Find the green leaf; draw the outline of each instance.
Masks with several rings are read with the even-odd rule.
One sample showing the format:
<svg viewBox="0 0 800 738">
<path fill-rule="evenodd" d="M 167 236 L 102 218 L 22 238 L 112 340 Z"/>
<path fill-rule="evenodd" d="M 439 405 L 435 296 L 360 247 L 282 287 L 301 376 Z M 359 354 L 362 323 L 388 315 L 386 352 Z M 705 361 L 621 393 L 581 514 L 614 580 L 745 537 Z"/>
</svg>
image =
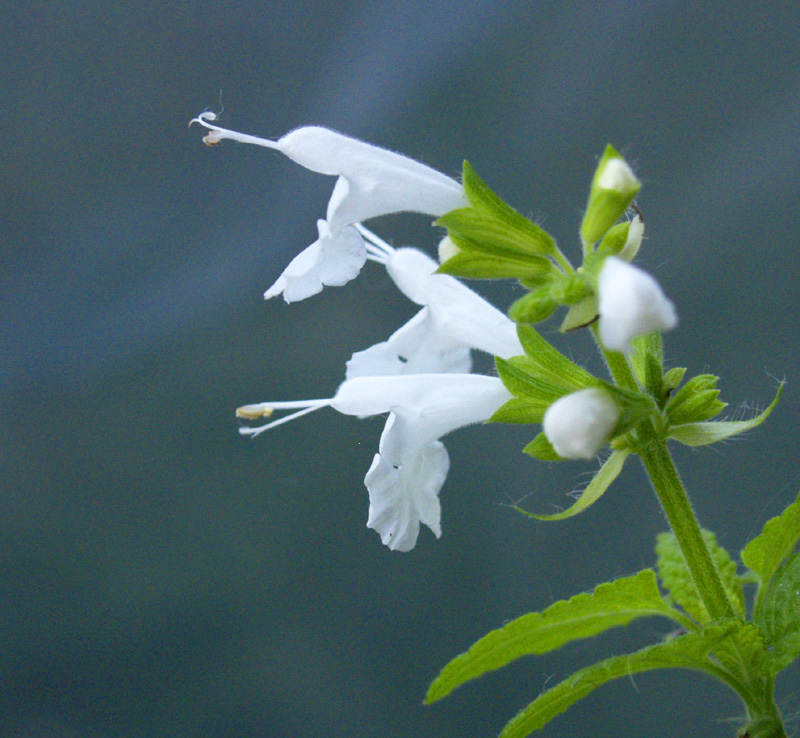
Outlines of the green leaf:
<svg viewBox="0 0 800 738">
<path fill-rule="evenodd" d="M 496 357 L 495 362 L 499 376 L 508 391 L 516 397 L 528 400 L 532 411 L 535 405 L 541 408 L 541 417 L 531 422 L 541 422 L 545 410 L 556 400 L 572 391 L 571 387 L 552 382 L 549 376 L 544 376 L 536 371 L 536 367 L 526 356 L 519 356 L 506 360 Z"/>
<path fill-rule="evenodd" d="M 705 624 L 711 619 L 703 603 L 674 534 L 670 533 L 660 533 L 657 538 L 656 551 L 658 559 L 658 571 L 663 585 L 678 604 L 700 624 Z M 719 572 L 722 584 L 737 614 L 745 616 L 744 594 L 741 580 L 736 571 L 736 566 L 725 549 L 718 545 L 715 534 L 707 530 L 702 530 L 703 536 L 712 558 Z"/>
<path fill-rule="evenodd" d="M 689 423 L 670 427 L 668 436 L 686 445 L 695 447 L 712 444 L 753 429 L 757 427 L 766 420 L 777 404 L 783 391 L 783 381 L 779 386 L 775 397 L 768 407 L 761 413 L 752 419 L 745 421 L 718 421 Z"/>
<path fill-rule="evenodd" d="M 778 516 L 773 518 L 766 522 L 761 533 L 747 544 L 741 554 L 741 558 L 744 564 L 758 575 L 763 585 L 768 583 L 779 566 L 794 550 L 800 540 L 800 494 L 796 501 L 790 505 Z"/>
<path fill-rule="evenodd" d="M 595 475 L 586 488 L 581 491 L 580 495 L 574 504 L 567 509 L 558 513 L 548 515 L 532 513 L 518 507 L 514 508 L 530 517 L 544 521 L 562 520 L 578 514 L 586 509 L 600 498 L 620 473 L 625 461 L 631 452 L 627 450 L 614 450 Z M 526 452 L 531 453 L 526 446 Z"/>
<path fill-rule="evenodd" d="M 565 460 L 557 453 L 544 432 L 540 432 L 530 443 L 525 446 L 523 452 L 533 457 L 543 461 L 563 461 Z M 521 510 L 518 507 L 516 509 Z M 527 513 L 526 511 L 521 511 Z"/>
<path fill-rule="evenodd" d="M 442 698 L 464 683 L 491 671 L 498 669 L 523 656 L 543 654 L 555 650 L 572 641 L 591 637 L 611 628 L 625 625 L 637 618 L 658 615 L 673 618 L 673 612 L 660 595 L 655 575 L 652 570 L 643 570 L 632 576 L 599 585 L 593 592 L 579 594 L 565 601 L 556 602 L 541 613 L 529 613 L 488 634 L 448 664 L 430 686 L 425 702 L 431 703 Z"/>
<path fill-rule="evenodd" d="M 515 397 L 502 405 L 486 422 L 493 423 L 524 424 L 541 423 L 549 403 L 533 400 L 529 398 L 523 398 Z"/>
<path fill-rule="evenodd" d="M 459 248 L 482 252 L 488 255 L 518 260 L 538 266 L 538 273 L 558 273 L 553 263 L 544 255 L 550 252 L 547 248 L 543 248 L 541 239 L 530 239 L 530 233 L 521 231 L 506 221 L 497 219 L 484 211 L 474 208 L 464 208 L 451 211 L 440 217 L 434 224 L 446 228 L 452 240 Z"/>
<path fill-rule="evenodd" d="M 534 731 L 543 728 L 548 722 L 599 687 L 612 680 L 651 670 L 665 668 L 684 668 L 702 670 L 714 674 L 714 666 L 708 662 L 707 657 L 716 644 L 736 628 L 736 623 L 724 623 L 710 625 L 700 633 L 690 633 L 659 644 L 652 645 L 633 653 L 612 657 L 580 670 L 540 696 L 520 712 L 505 726 L 499 738 L 524 738 Z"/>
<path fill-rule="evenodd" d="M 772 674 L 776 674 L 794 661 L 800 654 L 800 552 L 789 557 L 777 570 L 765 590 L 763 598 L 755 614 L 755 621 L 764 631 L 770 652 L 769 665 Z"/>
<path fill-rule="evenodd" d="M 507 229 L 513 230 L 517 234 L 520 244 L 524 244 L 531 252 L 545 255 L 553 253 L 555 249 L 555 242 L 551 236 L 537 225 L 520 214 L 496 195 L 478 175 L 468 162 L 464 160 L 462 180 L 466 195 L 473 207 L 505 225 Z"/>
<path fill-rule="evenodd" d="M 545 269 L 539 261 L 543 257 L 535 257 L 536 260 L 488 255 L 482 252 L 464 248 L 462 239 L 451 237 L 455 245 L 463 250 L 450 257 L 437 269 L 437 273 L 446 274 L 462 278 L 490 279 L 501 278 L 523 278 L 533 282 L 543 284 L 548 280 L 548 276 L 552 271 L 552 263 L 548 261 Z"/>
<path fill-rule="evenodd" d="M 765 638 L 762 629 L 755 624 L 738 619 L 739 626 L 726 637 L 716 644 L 713 651 L 720 663 L 724 666 L 742 682 L 747 683 L 764 675 L 768 654 Z"/>
<path fill-rule="evenodd" d="M 572 392 L 595 385 L 595 377 L 562 354 L 543 338 L 536 329 L 531 326 L 520 325 L 517 329 L 518 336 L 531 366 L 537 375 L 555 384 L 568 387 Z"/>
</svg>

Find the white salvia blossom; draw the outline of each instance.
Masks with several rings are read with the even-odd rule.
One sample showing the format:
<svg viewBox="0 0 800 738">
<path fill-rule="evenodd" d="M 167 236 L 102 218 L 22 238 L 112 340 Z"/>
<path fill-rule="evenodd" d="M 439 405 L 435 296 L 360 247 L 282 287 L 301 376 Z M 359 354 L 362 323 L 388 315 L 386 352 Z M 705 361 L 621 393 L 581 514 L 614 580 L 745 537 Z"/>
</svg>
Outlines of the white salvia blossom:
<svg viewBox="0 0 800 738">
<path fill-rule="evenodd" d="M 243 418 L 269 417 L 275 410 L 296 410 L 292 414 L 256 428 L 241 428 L 243 434 L 254 435 L 323 407 L 331 407 L 341 413 L 361 418 L 389 412 L 377 455 L 365 479 L 371 501 L 367 526 L 379 532 L 383 543 L 393 550 L 407 551 L 415 546 L 421 522 L 427 525 L 438 538 L 441 533 L 439 495 L 449 467 L 449 459 L 445 448 L 438 439 L 453 430 L 471 424 L 485 421 L 512 396 L 498 378 L 471 374 L 421 374 L 396 376 L 365 376 L 347 380 L 339 388 L 333 398 L 292 402 L 269 402 L 241 407 L 236 413 Z"/>
<path fill-rule="evenodd" d="M 351 227 L 358 222 L 382 215 L 403 211 L 418 212 L 437 216 L 468 205 L 462 185 L 444 174 L 402 155 L 368 144 L 321 127 L 301 127 L 275 141 L 233 131 L 214 125 L 216 114 L 206 111 L 193 120 L 210 131 L 204 138 L 205 143 L 213 145 L 227 139 L 274 149 L 306 168 L 319 173 L 338 177 L 328 205 L 326 221 L 319 225 L 319 239 L 294 260 L 265 295 L 268 299 L 282 293 L 287 302 L 298 301 L 321 291 L 324 285 L 340 285 L 356 277 L 366 259 L 366 247 Z"/>
<path fill-rule="evenodd" d="M 469 372 L 471 366 L 470 349 L 474 348 L 504 358 L 523 354 L 524 350 L 518 338 L 515 324 L 505 315 L 458 280 L 448 275 L 435 274 L 438 264 L 420 251 L 408 248 L 395 249 L 359 224 L 358 229 L 368 242 L 368 258 L 383 264 L 401 291 L 414 302 L 424 307 L 386 341 L 354 354 L 347 365 L 347 378 L 369 375 L 436 372 Z"/>
<path fill-rule="evenodd" d="M 618 157 L 614 157 L 607 160 L 602 170 L 598 175 L 596 182 L 596 186 L 601 189 L 621 192 L 625 192 L 637 188 L 639 182 L 631 169 L 624 159 Z"/>
<path fill-rule="evenodd" d="M 642 270 L 616 257 L 608 257 L 605 262 L 598 277 L 599 307 L 599 328 L 601 341 L 608 350 L 627 351 L 632 338 L 655 331 L 667 331 L 677 326 L 677 316 L 673 303 L 668 300 L 654 278 Z"/>
<path fill-rule="evenodd" d="M 543 429 L 546 436 L 560 457 L 575 459 L 592 459 L 607 442 L 622 413 L 607 392 L 599 388 L 589 388 L 563 396 L 548 407 L 543 418 Z"/>
</svg>

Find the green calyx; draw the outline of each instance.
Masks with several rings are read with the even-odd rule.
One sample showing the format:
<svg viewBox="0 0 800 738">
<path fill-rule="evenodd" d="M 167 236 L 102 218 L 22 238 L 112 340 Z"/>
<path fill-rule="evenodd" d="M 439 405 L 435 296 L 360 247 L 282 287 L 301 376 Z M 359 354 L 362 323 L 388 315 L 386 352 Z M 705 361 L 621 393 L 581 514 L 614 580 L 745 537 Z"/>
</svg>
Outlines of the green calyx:
<svg viewBox="0 0 800 738">
<path fill-rule="evenodd" d="M 624 213 L 641 187 L 641 183 L 636 177 L 621 155 L 609 144 L 601 157 L 593 178 L 587 205 L 580 232 L 584 244 L 593 244 L 601 239 Z"/>
</svg>

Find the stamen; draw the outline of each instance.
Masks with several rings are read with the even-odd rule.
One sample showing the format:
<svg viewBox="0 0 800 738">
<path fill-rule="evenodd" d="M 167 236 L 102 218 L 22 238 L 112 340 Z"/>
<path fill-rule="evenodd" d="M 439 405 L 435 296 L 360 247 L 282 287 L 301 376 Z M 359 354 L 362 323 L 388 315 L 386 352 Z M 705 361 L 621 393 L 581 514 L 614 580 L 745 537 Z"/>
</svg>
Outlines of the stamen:
<svg viewBox="0 0 800 738">
<path fill-rule="evenodd" d="M 255 437 L 269 429 L 283 424 L 319 409 L 330 405 L 331 399 L 315 400 L 284 402 L 266 403 L 242 406 L 235 411 L 238 418 L 254 419 L 261 417 L 270 417 L 275 410 L 301 408 L 295 412 L 258 427 L 243 427 L 238 429 L 240 434 Z"/>
<path fill-rule="evenodd" d="M 354 226 L 366 241 L 367 255 L 368 259 L 385 265 L 389 258 L 395 253 L 395 249 L 389 244 L 360 223 L 354 223 Z"/>
<path fill-rule="evenodd" d="M 224 139 L 234 140 L 243 143 L 248 143 L 277 150 L 281 150 L 278 142 L 263 138 L 237 132 L 214 125 L 209 122 L 216 120 L 217 115 L 210 111 L 206 111 L 190 121 L 189 125 L 197 122 L 211 132 L 203 138 L 203 142 L 207 145 L 215 145 Z"/>
</svg>

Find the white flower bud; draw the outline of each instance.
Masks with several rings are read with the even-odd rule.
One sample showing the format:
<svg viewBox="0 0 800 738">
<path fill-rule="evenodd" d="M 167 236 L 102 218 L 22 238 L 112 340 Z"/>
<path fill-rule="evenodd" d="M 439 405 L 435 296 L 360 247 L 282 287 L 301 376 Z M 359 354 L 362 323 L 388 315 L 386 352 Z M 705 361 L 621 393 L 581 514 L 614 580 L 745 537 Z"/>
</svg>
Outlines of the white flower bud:
<svg viewBox="0 0 800 738">
<path fill-rule="evenodd" d="M 607 442 L 622 412 L 606 391 L 598 388 L 588 388 L 562 397 L 549 406 L 543 418 L 543 429 L 546 436 L 559 456 L 566 458 L 592 459 Z"/>
<path fill-rule="evenodd" d="M 628 351 L 630 339 L 656 331 L 662 332 L 674 328 L 677 324 L 677 316 L 673 303 L 667 299 L 655 279 L 644 271 L 616 257 L 608 257 L 598 277 L 600 322 L 599 327 L 601 341 L 607 350 Z"/>
</svg>

